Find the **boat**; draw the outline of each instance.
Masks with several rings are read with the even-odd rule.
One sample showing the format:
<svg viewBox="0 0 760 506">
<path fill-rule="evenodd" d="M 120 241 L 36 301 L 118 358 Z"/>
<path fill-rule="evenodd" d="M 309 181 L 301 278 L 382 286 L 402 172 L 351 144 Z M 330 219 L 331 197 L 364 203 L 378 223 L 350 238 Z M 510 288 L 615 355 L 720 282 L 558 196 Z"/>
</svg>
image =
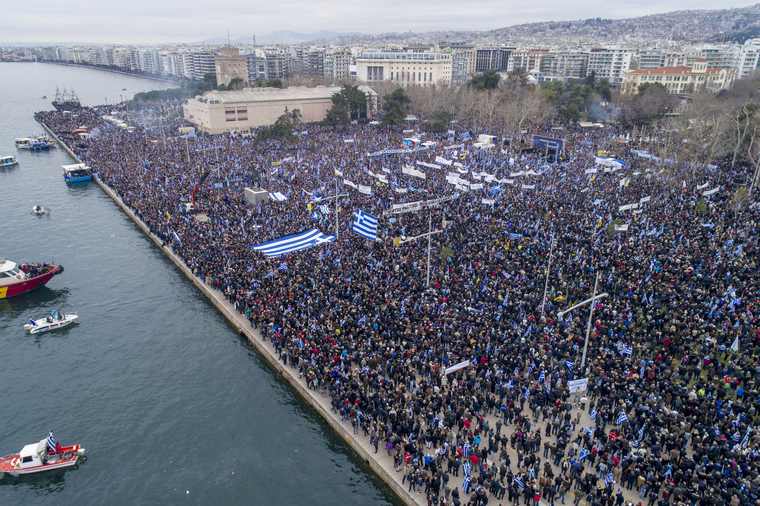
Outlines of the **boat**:
<svg viewBox="0 0 760 506">
<path fill-rule="evenodd" d="M 88 182 L 92 180 L 92 171 L 88 166 L 82 163 L 82 164 L 62 165 L 64 179 L 67 184 Z"/>
<path fill-rule="evenodd" d="M 30 320 L 24 325 L 24 329 L 32 335 L 64 328 L 78 322 L 78 314 L 67 314 L 63 313 L 59 310 L 56 309 L 51 311 L 47 317 L 36 320 Z"/>
<path fill-rule="evenodd" d="M 45 285 L 52 277 L 63 272 L 63 267 L 57 264 L 35 263 L 23 264 L 19 265 L 11 260 L 4 259 L 0 259 L 0 299 L 8 298 L 23 294 Z"/>
<path fill-rule="evenodd" d="M 52 103 L 56 110 L 61 111 L 74 111 L 81 108 L 81 104 L 78 97 L 73 90 L 67 91 L 65 88 L 62 92 L 58 89 L 56 89 L 56 95 Z"/>
<path fill-rule="evenodd" d="M 49 210 L 43 207 L 44 206 L 35 205 L 32 209 L 31 213 L 37 216 L 40 216 L 49 214 Z"/>
<path fill-rule="evenodd" d="M 57 146 L 55 142 L 49 137 L 46 135 L 38 135 L 32 138 L 38 142 L 43 142 L 47 144 L 49 148 L 56 148 Z"/>
<path fill-rule="evenodd" d="M 0 475 L 7 474 L 15 477 L 56 470 L 74 468 L 86 460 L 86 450 L 78 444 L 63 446 L 59 443 L 51 431 L 48 437 L 38 442 L 26 445 L 17 453 L 0 457 Z"/>
<path fill-rule="evenodd" d="M 51 143 L 46 139 L 36 138 L 19 138 L 15 139 L 15 144 L 17 149 L 21 149 L 33 151 L 45 151 L 50 149 L 52 143 Z"/>
<path fill-rule="evenodd" d="M 0 158 L 0 168 L 12 167 L 18 165 L 18 163 L 14 156 L 3 156 L 1 157 Z"/>
</svg>

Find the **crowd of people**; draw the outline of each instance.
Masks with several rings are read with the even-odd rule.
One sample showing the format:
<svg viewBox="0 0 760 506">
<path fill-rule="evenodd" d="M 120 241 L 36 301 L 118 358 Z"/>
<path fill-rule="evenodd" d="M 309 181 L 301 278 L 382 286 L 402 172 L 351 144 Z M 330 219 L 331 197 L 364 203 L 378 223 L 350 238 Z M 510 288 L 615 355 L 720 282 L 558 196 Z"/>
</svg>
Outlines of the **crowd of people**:
<svg viewBox="0 0 760 506">
<path fill-rule="evenodd" d="M 178 118 L 151 127 L 118 128 L 89 113 L 75 121 L 55 111 L 37 117 L 60 135 L 85 122 L 93 134 L 77 143 L 76 152 L 201 279 L 222 291 L 309 385 L 328 396 L 336 413 L 381 454 L 391 458 L 401 483 L 429 505 L 541 504 L 760 505 L 757 422 L 760 325 L 759 204 L 742 190 L 752 173 L 742 165 L 702 164 L 650 156 L 636 137 L 614 128 L 536 131 L 565 141 L 560 154 L 514 141 L 483 147 L 459 132 L 433 135 L 370 124 L 336 127 L 301 125 L 292 140 L 262 140 L 240 135 L 177 137 Z M 338 240 L 277 258 L 267 258 L 251 246 L 315 227 Z M 354 212 L 360 210 L 378 218 L 378 241 L 371 241 L 350 230 Z M 245 186 L 281 193 L 286 200 L 250 204 L 243 195 Z M 437 207 L 393 214 L 396 204 L 450 197 Z M 587 390 L 571 394 L 567 382 L 588 377 Z M 430 231 L 437 232 L 428 257 L 427 237 L 401 242 Z M 596 293 L 607 296 L 562 313 Z M 446 369 L 466 361 L 470 364 L 447 375 Z M 379 150 L 407 150 L 374 156 Z"/>
</svg>

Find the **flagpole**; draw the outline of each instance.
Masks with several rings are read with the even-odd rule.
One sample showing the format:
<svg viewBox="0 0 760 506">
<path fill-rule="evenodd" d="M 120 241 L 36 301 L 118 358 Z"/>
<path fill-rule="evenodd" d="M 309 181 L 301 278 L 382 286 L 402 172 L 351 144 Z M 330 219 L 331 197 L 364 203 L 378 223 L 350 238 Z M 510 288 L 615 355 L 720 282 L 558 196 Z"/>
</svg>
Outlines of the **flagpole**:
<svg viewBox="0 0 760 506">
<path fill-rule="evenodd" d="M 426 284 L 426 288 L 429 288 L 430 280 L 430 274 L 431 254 L 432 232 L 432 209 L 429 212 L 429 227 L 428 238 L 427 259 L 427 263 Z"/>
<path fill-rule="evenodd" d="M 596 296 L 600 271 L 597 269 L 595 280 L 594 289 L 590 305 L 589 315 L 587 323 L 585 340 L 583 350 L 581 364 L 581 371 L 585 371 L 585 366 L 589 339 L 595 302 L 594 300 Z"/>
<path fill-rule="evenodd" d="M 338 239 L 339 231 L 339 227 L 338 204 L 338 180 L 336 177 L 335 182 L 336 189 L 335 206 L 335 230 L 336 240 Z"/>
<path fill-rule="evenodd" d="M 545 304 L 548 286 L 549 273 L 551 268 L 553 252 L 555 241 L 555 237 L 553 234 L 551 244 L 550 251 L 547 268 L 546 267 L 545 283 L 541 307 L 540 314 L 541 319 L 543 319 L 545 312 Z"/>
</svg>

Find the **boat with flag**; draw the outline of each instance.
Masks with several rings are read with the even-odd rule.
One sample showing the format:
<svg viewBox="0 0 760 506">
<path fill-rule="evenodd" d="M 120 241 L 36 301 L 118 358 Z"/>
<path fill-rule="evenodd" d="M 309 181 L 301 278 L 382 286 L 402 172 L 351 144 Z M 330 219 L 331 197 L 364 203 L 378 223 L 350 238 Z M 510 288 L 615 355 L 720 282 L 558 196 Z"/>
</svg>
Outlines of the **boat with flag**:
<svg viewBox="0 0 760 506">
<path fill-rule="evenodd" d="M 10 260 L 0 258 L 0 299 L 8 298 L 23 294 L 45 285 L 52 277 L 63 272 L 63 267 L 57 264 L 35 263 L 18 264 Z"/>
<path fill-rule="evenodd" d="M 63 447 L 51 431 L 47 437 L 38 442 L 25 445 L 19 452 L 0 457 L 0 475 L 7 474 L 15 477 L 55 470 L 61 470 L 75 467 L 85 460 L 85 449 L 78 444 Z"/>
<path fill-rule="evenodd" d="M 36 320 L 31 319 L 24 325 L 24 329 L 31 334 L 37 334 L 67 327 L 78 322 L 78 315 L 72 313 L 66 314 L 57 309 L 55 309 L 50 311 L 49 316 Z"/>
</svg>

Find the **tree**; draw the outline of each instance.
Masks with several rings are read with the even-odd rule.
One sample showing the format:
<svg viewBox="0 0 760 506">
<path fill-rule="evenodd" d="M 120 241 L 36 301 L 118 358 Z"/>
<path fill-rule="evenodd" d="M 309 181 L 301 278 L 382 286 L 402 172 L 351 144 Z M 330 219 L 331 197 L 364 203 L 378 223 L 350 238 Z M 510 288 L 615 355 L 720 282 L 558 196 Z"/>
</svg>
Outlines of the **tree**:
<svg viewBox="0 0 760 506">
<path fill-rule="evenodd" d="M 354 120 L 362 119 L 367 117 L 367 99 L 364 93 L 357 86 L 349 85 L 344 85 L 341 91 L 335 94 L 331 97 L 332 105 L 325 119 L 325 123 L 333 125 L 344 124 Z"/>
<path fill-rule="evenodd" d="M 474 76 L 469 83 L 470 87 L 477 90 L 492 90 L 498 88 L 499 83 L 500 79 L 500 75 L 494 71 L 488 71 L 481 74 Z"/>
<path fill-rule="evenodd" d="M 428 129 L 433 132 L 444 132 L 448 130 L 450 123 L 454 118 L 453 114 L 447 111 L 443 110 L 437 110 L 431 116 L 427 123 Z"/>
<path fill-rule="evenodd" d="M 236 77 L 235 76 L 228 84 L 226 88 L 228 90 L 240 90 L 246 87 L 246 82 L 240 78 Z"/>
<path fill-rule="evenodd" d="M 402 88 L 397 88 L 389 94 L 384 96 L 383 101 L 383 109 L 384 113 L 383 118 L 383 122 L 387 125 L 399 125 L 403 123 L 410 106 L 410 99 L 406 93 Z"/>
<path fill-rule="evenodd" d="M 256 141 L 263 141 L 273 139 L 278 139 L 286 141 L 290 141 L 294 139 L 293 129 L 301 122 L 301 114 L 299 110 L 295 109 L 291 112 L 286 108 L 283 114 L 277 119 L 273 125 L 263 127 L 258 130 L 256 137 Z"/>
<path fill-rule="evenodd" d="M 621 104 L 621 121 L 626 126 L 641 126 L 650 124 L 660 119 L 675 109 L 680 100 L 677 96 L 671 95 L 664 86 L 658 83 L 645 83 L 639 86 L 638 94 L 624 98 Z"/>
</svg>

